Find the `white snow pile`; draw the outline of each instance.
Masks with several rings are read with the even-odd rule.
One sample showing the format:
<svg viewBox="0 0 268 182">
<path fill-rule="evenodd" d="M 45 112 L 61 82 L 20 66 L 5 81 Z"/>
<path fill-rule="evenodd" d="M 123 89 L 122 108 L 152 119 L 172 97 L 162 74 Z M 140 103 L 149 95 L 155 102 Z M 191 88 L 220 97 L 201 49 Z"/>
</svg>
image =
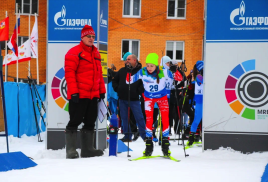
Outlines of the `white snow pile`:
<svg viewBox="0 0 268 182">
<path fill-rule="evenodd" d="M 182 160 L 178 163 L 171 160 L 162 158 L 158 158 L 135 161 L 129 161 L 126 152 L 117 155 L 119 157 L 109 157 L 108 149 L 105 150 L 104 156 L 92 158 L 82 158 L 71 160 L 65 159 L 65 149 L 57 150 L 45 150 L 45 141 L 39 143 L 36 136 L 30 137 L 24 136 L 17 138 L 10 136 L 9 139 L 10 152 L 20 151 L 29 157 L 33 158 L 38 165 L 35 167 L 22 170 L 14 170 L 6 172 L 0 172 L 0 179 L 4 182 L 29 182 L 34 181 L 43 182 L 54 182 L 62 181 L 67 182 L 82 181 L 106 182 L 104 181 L 117 182 L 169 181 L 167 182 L 178 181 L 219 182 L 259 182 L 264 171 L 265 167 L 268 162 L 268 152 L 248 154 L 242 154 L 241 152 L 235 151 L 229 148 L 221 148 L 217 150 L 208 150 L 202 153 L 202 148 L 198 147 L 186 150 L 190 157 L 185 158 L 182 145 L 177 145 L 177 141 L 175 142 L 171 141 L 170 149 L 174 158 Z M 140 138 L 135 142 L 131 142 L 130 147 L 134 152 L 130 152 L 131 158 L 136 158 L 141 156 L 145 146 L 144 142 Z M 0 153 L 6 153 L 6 137 L 0 137 Z M 157 143 L 154 147 L 154 151 L 153 155 L 161 155 L 161 148 Z M 46 133 L 41 134 L 42 139 L 46 139 Z M 123 137 L 120 134 L 119 138 Z M 77 150 L 80 154 L 80 149 Z"/>
</svg>

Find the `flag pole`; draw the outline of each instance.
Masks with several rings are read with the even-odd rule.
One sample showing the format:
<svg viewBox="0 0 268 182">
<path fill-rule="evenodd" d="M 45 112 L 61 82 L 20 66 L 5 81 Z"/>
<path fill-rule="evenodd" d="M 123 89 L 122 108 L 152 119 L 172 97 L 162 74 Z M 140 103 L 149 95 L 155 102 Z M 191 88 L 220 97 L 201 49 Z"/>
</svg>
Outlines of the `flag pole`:
<svg viewBox="0 0 268 182">
<path fill-rule="evenodd" d="M 19 46 L 18 43 L 18 16 L 17 18 L 18 10 L 18 3 L 16 3 L 16 34 L 17 38 L 16 36 L 17 40 L 17 48 Z M 19 73 L 18 72 L 19 72 L 18 63 L 18 55 L 17 57 L 17 84 L 18 82 Z"/>
<path fill-rule="evenodd" d="M 37 72 L 37 84 L 39 84 L 39 70 L 38 57 L 39 57 L 38 54 L 38 38 L 37 40 L 37 56 L 36 60 Z M 38 22 L 36 12 L 35 15 L 35 19 L 37 23 L 37 30 L 38 28 Z M 36 36 L 38 37 L 38 35 Z"/>
<path fill-rule="evenodd" d="M 31 40 L 30 27 L 30 17 L 31 13 L 31 9 L 30 7 L 29 21 L 29 39 L 30 49 L 31 47 Z M 28 70 L 29 68 L 28 75 L 30 78 L 30 61 L 29 59 L 28 66 Z"/>
<path fill-rule="evenodd" d="M 6 59 L 5 72 L 5 82 L 7 82 L 8 70 L 7 65 L 7 61 Z M 7 60 L 7 39 L 5 42 L 5 54 Z M 6 18 L 8 15 L 7 14 L 7 10 L 6 13 Z"/>
</svg>

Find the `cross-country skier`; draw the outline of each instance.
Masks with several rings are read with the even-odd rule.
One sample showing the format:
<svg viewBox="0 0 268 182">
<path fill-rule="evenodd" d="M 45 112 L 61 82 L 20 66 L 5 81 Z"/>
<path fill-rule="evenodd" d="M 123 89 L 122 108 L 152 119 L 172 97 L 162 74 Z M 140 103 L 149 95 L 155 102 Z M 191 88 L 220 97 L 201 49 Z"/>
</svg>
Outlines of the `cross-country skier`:
<svg viewBox="0 0 268 182">
<path fill-rule="evenodd" d="M 131 84 L 141 79 L 143 83 L 145 91 L 144 92 L 145 107 L 146 119 L 146 148 L 144 152 L 143 151 L 144 156 L 151 156 L 153 151 L 152 133 L 153 115 L 154 106 L 157 101 L 157 103 L 161 113 L 163 126 L 162 149 L 164 156 L 169 156 L 171 153 L 169 149 L 169 142 L 168 138 L 169 132 L 169 109 L 167 97 L 166 83 L 166 79 L 173 79 L 173 75 L 169 70 L 165 69 L 160 69 L 158 65 L 158 55 L 155 53 L 150 53 L 146 59 L 146 66 L 140 70 L 134 75 L 129 78 L 128 74 L 126 82 Z M 181 81 L 183 77 L 179 74 L 174 74 L 176 80 Z"/>
<path fill-rule="evenodd" d="M 196 66 L 195 64 L 194 76 L 193 74 L 192 84 L 194 84 L 194 93 L 195 111 L 194 118 L 193 122 L 191 126 L 189 138 L 187 145 L 189 147 L 193 145 L 195 138 L 195 134 L 198 126 L 202 118 L 203 104 L 203 75 L 202 77 L 203 71 L 203 61 L 197 61 Z"/>
</svg>

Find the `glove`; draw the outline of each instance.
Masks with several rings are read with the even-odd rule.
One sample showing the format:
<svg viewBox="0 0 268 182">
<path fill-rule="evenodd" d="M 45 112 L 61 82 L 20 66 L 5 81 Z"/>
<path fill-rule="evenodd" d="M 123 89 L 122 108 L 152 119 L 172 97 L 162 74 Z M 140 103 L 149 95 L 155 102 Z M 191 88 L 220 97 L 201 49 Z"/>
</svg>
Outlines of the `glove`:
<svg viewBox="0 0 268 182">
<path fill-rule="evenodd" d="M 99 97 L 98 102 L 102 101 L 101 100 L 105 99 L 105 93 L 101 94 L 100 95 L 100 99 Z"/>
<path fill-rule="evenodd" d="M 175 65 L 171 65 L 170 67 L 170 71 L 173 73 L 175 73 L 177 69 L 177 66 Z"/>
<path fill-rule="evenodd" d="M 79 101 L 79 93 L 75 93 L 77 94 L 73 94 L 71 95 L 71 99 L 74 103 L 78 103 Z"/>
</svg>

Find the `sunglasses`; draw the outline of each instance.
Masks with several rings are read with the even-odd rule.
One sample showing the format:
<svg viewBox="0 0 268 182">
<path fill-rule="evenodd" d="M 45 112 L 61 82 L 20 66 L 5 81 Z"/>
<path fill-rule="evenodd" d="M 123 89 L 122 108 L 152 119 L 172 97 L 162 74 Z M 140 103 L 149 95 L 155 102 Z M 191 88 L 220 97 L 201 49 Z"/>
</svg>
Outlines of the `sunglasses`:
<svg viewBox="0 0 268 182">
<path fill-rule="evenodd" d="M 94 34 L 93 36 L 89 35 L 86 35 L 87 38 L 91 38 L 95 39 L 95 38 Z"/>
</svg>

